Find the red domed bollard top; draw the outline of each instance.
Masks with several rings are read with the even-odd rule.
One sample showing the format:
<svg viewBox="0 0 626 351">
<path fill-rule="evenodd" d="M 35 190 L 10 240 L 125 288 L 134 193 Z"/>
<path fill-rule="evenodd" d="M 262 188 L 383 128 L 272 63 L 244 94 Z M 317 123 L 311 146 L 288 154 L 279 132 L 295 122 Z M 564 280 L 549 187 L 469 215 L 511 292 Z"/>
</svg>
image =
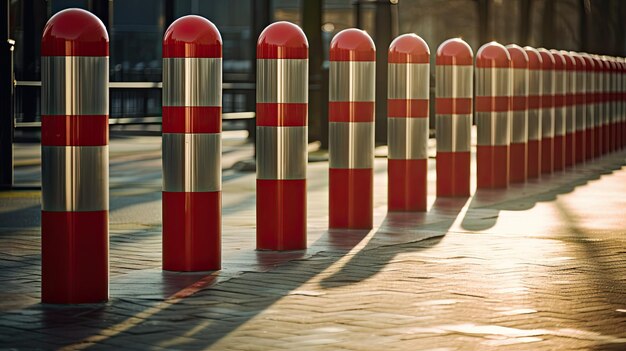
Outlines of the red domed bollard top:
<svg viewBox="0 0 626 351">
<path fill-rule="evenodd" d="M 429 124 L 430 54 L 429 47 L 423 39 L 414 34 L 405 34 L 396 38 L 390 45 L 388 55 L 388 190 L 388 211 L 426 211 L 427 203 L 427 152 L 429 133 Z"/>
<path fill-rule="evenodd" d="M 555 114 L 554 102 L 555 92 L 555 58 L 549 50 L 542 48 L 537 49 L 542 59 L 542 83 L 543 81 L 541 118 L 542 122 L 541 161 L 542 159 L 541 172 L 544 174 L 550 174 L 553 172 L 554 156 L 554 136 Z"/>
<path fill-rule="evenodd" d="M 491 42 L 484 45 L 478 50 L 476 58 L 476 104 L 477 144 L 477 185 L 478 189 L 507 188 L 509 181 L 509 154 L 511 122 L 511 98 L 512 92 L 511 77 L 511 58 L 506 48 L 497 42 Z"/>
<path fill-rule="evenodd" d="M 374 112 L 375 90 L 375 46 L 369 35 L 364 31 L 351 28 L 340 32 L 332 39 L 330 47 L 329 94 L 329 224 L 330 228 L 357 229 L 371 229 L 373 225 L 373 174 L 374 152 Z"/>
<path fill-rule="evenodd" d="M 306 198 L 307 136 L 308 112 L 308 44 L 306 36 L 297 25 L 287 22 L 276 22 L 265 28 L 259 37 L 257 43 L 256 139 L 257 147 L 256 217 L 257 225 L 256 234 L 258 250 L 298 250 L 306 248 Z"/>
<path fill-rule="evenodd" d="M 217 270 L 221 268 L 221 114 L 222 80 L 222 41 L 218 29 L 208 20 L 199 16 L 184 16 L 173 22 L 166 31 L 163 40 L 163 134 L 162 138 L 163 170 L 162 214 L 163 222 L 163 269 L 173 271 L 198 271 Z"/>
<path fill-rule="evenodd" d="M 509 178 L 511 183 L 525 182 L 527 177 L 528 159 L 528 106 L 529 84 L 529 59 L 524 49 L 516 45 L 512 44 L 506 46 L 512 61 L 512 92 L 511 107 L 512 111 L 511 130 L 510 158 L 509 167 Z"/>
<path fill-rule="evenodd" d="M 540 53 L 532 47 L 526 46 L 524 49 L 529 60 L 529 80 L 528 85 L 529 91 L 527 100 L 528 108 L 528 137 L 527 150 L 528 154 L 527 165 L 527 178 L 532 179 L 537 178 L 541 172 L 541 141 L 542 137 L 541 132 L 542 127 L 541 112 L 541 99 L 543 87 L 543 78 L 541 69 L 542 63 L 542 59 Z"/>
<path fill-rule="evenodd" d="M 550 51 L 555 60 L 555 76 L 554 85 L 555 89 L 554 100 L 555 115 L 554 124 L 554 137 L 553 170 L 558 171 L 563 170 L 565 166 L 565 152 L 566 142 L 565 138 L 566 130 L 566 88 L 567 84 L 566 65 L 565 57 L 557 50 L 551 49 Z"/>
<path fill-rule="evenodd" d="M 583 162 L 585 158 L 586 135 L 585 131 L 586 127 L 586 103 L 585 96 L 587 83 L 586 78 L 586 62 L 581 54 L 574 52 L 569 52 L 569 53 L 576 63 L 575 70 L 576 83 L 574 89 L 575 128 L 574 133 L 574 162 L 579 163 Z"/>
<path fill-rule="evenodd" d="M 575 135 L 576 123 L 575 94 L 575 89 L 577 84 L 576 77 L 576 62 L 573 56 L 570 55 L 569 52 L 562 50 L 558 52 L 565 58 L 565 68 L 564 72 L 565 80 L 565 98 L 564 102 L 565 110 L 565 166 L 571 166 L 574 164 L 575 154 Z"/>
<path fill-rule="evenodd" d="M 596 96 L 595 92 L 596 86 L 595 62 L 589 54 L 585 53 L 581 54 L 581 56 L 585 62 L 584 72 L 585 80 L 585 140 L 585 160 L 589 160 L 594 158 L 596 145 L 595 139 L 596 107 Z"/>
<path fill-rule="evenodd" d="M 435 103 L 436 115 L 436 192 L 438 197 L 465 197 L 470 196 L 470 153 L 472 114 L 473 84 L 473 53 L 471 47 L 459 37 L 444 41 L 438 48 L 436 55 L 436 99 Z"/>
<path fill-rule="evenodd" d="M 50 18 L 45 27 L 41 44 L 42 93 L 42 222 L 42 303 L 94 303 L 108 300 L 108 217 L 109 213 L 108 156 L 108 70 L 109 40 L 105 27 L 95 15 L 80 9 L 68 9 L 59 12 Z"/>
</svg>

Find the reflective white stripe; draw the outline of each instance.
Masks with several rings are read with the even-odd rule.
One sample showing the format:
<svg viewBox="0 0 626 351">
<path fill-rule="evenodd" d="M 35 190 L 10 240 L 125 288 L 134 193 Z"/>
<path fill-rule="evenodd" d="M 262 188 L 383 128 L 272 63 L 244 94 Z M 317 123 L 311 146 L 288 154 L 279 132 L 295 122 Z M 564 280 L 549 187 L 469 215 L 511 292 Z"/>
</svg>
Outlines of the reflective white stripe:
<svg viewBox="0 0 626 351">
<path fill-rule="evenodd" d="M 521 111 L 512 111 L 512 124 L 511 139 L 511 143 L 526 143 L 528 140 L 528 112 L 525 110 Z"/>
<path fill-rule="evenodd" d="M 477 136 L 477 144 L 490 146 L 501 145 L 509 145 L 511 138 L 511 117 L 509 112 L 476 112 Z"/>
<path fill-rule="evenodd" d="M 554 94 L 557 95 L 562 95 L 566 93 L 566 75 L 564 71 L 560 70 L 556 70 L 554 73 Z"/>
<path fill-rule="evenodd" d="M 427 149 L 429 133 L 429 122 L 428 118 L 388 118 L 388 159 L 427 159 Z"/>
<path fill-rule="evenodd" d="M 222 58 L 163 58 L 163 106 L 221 106 L 222 94 Z"/>
<path fill-rule="evenodd" d="M 162 138 L 163 168 L 163 191 L 174 192 L 213 192 L 221 190 L 221 133 L 201 134 L 184 134 L 164 133 Z"/>
<path fill-rule="evenodd" d="M 554 137 L 554 129 L 555 119 L 554 108 L 544 108 L 540 110 L 541 112 L 541 120 L 542 124 L 541 129 L 541 134 L 543 138 L 550 138 Z"/>
<path fill-rule="evenodd" d="M 257 161 L 257 179 L 279 180 L 302 179 L 306 179 L 307 153 L 307 127 L 303 126 L 289 127 L 257 126 L 257 151 L 256 155 Z"/>
<path fill-rule="evenodd" d="M 41 76 L 42 80 L 41 101 L 41 115 L 108 115 L 109 111 L 108 101 L 109 97 L 108 81 L 109 73 L 109 57 L 65 56 L 42 56 L 41 61 Z"/>
<path fill-rule="evenodd" d="M 512 75 L 511 69 L 507 68 L 476 68 L 476 96 L 512 96 L 512 85 L 511 81 Z"/>
<path fill-rule="evenodd" d="M 470 152 L 472 117 L 472 114 L 462 115 L 446 115 L 438 114 L 436 117 L 436 147 L 438 152 Z"/>
<path fill-rule="evenodd" d="M 542 130 L 541 109 L 528 109 L 528 140 L 541 140 Z"/>
<path fill-rule="evenodd" d="M 564 107 L 557 107 L 553 110 L 555 111 L 554 117 L 555 115 L 554 122 L 554 134 L 557 136 L 565 135 L 566 131 L 566 108 Z"/>
<path fill-rule="evenodd" d="M 364 102 L 373 102 L 375 99 L 375 62 L 353 61 L 331 61 L 329 75 L 329 101 Z"/>
<path fill-rule="evenodd" d="M 256 101 L 259 103 L 308 103 L 308 59 L 257 59 L 257 78 Z"/>
<path fill-rule="evenodd" d="M 390 63 L 388 66 L 388 99 L 428 99 L 430 86 L 429 84 L 430 78 L 429 64 L 404 64 Z"/>
<path fill-rule="evenodd" d="M 542 71 L 538 70 L 529 70 L 529 96 L 540 96 L 543 92 L 543 75 Z"/>
<path fill-rule="evenodd" d="M 438 65 L 436 68 L 436 97 L 441 98 L 473 98 L 473 77 L 474 75 L 473 66 L 443 65 Z"/>
<path fill-rule="evenodd" d="M 374 122 L 329 122 L 329 158 L 330 168 L 357 169 L 373 168 L 374 154 Z"/>
<path fill-rule="evenodd" d="M 109 209 L 109 169 L 108 146 L 42 146 L 42 211 L 67 212 L 100 211 Z"/>
</svg>

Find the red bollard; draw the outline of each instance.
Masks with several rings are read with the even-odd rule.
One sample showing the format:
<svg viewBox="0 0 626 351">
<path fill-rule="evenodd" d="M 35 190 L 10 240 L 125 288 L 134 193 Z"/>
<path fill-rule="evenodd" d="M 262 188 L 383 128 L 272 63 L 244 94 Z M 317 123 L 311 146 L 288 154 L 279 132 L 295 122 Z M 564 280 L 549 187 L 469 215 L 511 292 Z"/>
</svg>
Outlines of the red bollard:
<svg viewBox="0 0 626 351">
<path fill-rule="evenodd" d="M 565 57 L 558 50 L 550 50 L 555 60 L 555 76 L 554 85 L 555 89 L 554 100 L 555 117 L 554 121 L 554 148 L 553 171 L 560 171 L 564 169 L 565 165 L 566 140 L 565 136 L 566 132 L 566 117 L 567 113 L 566 104 L 566 88 L 567 84 L 566 65 Z"/>
<path fill-rule="evenodd" d="M 512 61 L 512 89 L 511 108 L 512 112 L 509 172 L 509 178 L 511 183 L 516 183 L 525 182 L 527 177 L 528 159 L 528 106 L 529 84 L 529 58 L 523 48 L 513 44 L 506 46 Z"/>
<path fill-rule="evenodd" d="M 276 22 L 265 28 L 257 41 L 257 103 L 256 108 L 257 118 L 257 198 L 256 202 L 257 240 L 257 250 L 300 250 L 306 248 L 306 231 L 307 227 L 306 214 L 306 188 L 308 104 L 308 44 L 306 36 L 297 25 L 287 22 Z"/>
<path fill-rule="evenodd" d="M 208 20 L 199 16 L 186 16 L 178 19 L 171 24 L 165 33 L 163 41 L 163 120 L 162 124 L 163 184 L 162 198 L 163 238 L 163 269 L 173 271 L 198 271 L 217 270 L 221 268 L 221 133 L 222 41 L 218 29 Z"/>
<path fill-rule="evenodd" d="M 373 174 L 374 152 L 374 112 L 375 90 L 375 44 L 366 32 L 358 29 L 350 28 L 340 32 L 332 39 L 330 47 L 329 94 L 329 226 L 333 228 L 356 229 L 371 229 L 373 225 Z"/>
<path fill-rule="evenodd" d="M 611 98 L 611 81 L 610 64 L 608 61 L 606 56 L 599 57 L 603 67 L 602 76 L 603 74 L 603 86 L 602 90 L 603 100 L 603 113 L 602 140 L 603 145 L 602 148 L 604 154 L 611 153 L 611 117 L 612 113 Z"/>
<path fill-rule="evenodd" d="M 620 103 L 621 121 L 621 125 L 622 143 L 621 147 L 624 148 L 626 147 L 626 60 L 623 56 L 621 59 L 620 57 L 619 88 L 618 96 Z"/>
<path fill-rule="evenodd" d="M 56 13 L 46 24 L 41 42 L 42 98 L 41 102 L 42 116 L 42 216 L 41 220 L 42 242 L 42 302 L 67 304 L 104 302 L 108 300 L 109 265 L 108 260 L 108 219 L 109 215 L 108 162 L 108 110 L 109 40 L 105 26 L 95 15 L 80 9 L 68 9 Z"/>
<path fill-rule="evenodd" d="M 397 37 L 390 45 L 388 56 L 388 195 L 388 211 L 427 211 L 427 173 L 429 126 L 429 105 L 430 51 L 425 41 L 415 34 L 407 34 Z"/>
<path fill-rule="evenodd" d="M 605 111 L 604 96 L 603 92 L 604 88 L 604 66 L 598 55 L 592 55 L 595 65 L 595 106 L 596 104 L 594 123 L 594 137 L 595 141 L 594 156 L 599 157 L 604 154 L 604 119 Z"/>
<path fill-rule="evenodd" d="M 439 46 L 436 56 L 436 143 L 437 150 L 436 165 L 437 196 L 448 197 L 470 197 L 470 164 L 471 156 L 470 151 L 472 115 L 473 81 L 473 53 L 471 47 L 461 39 L 456 38 L 447 40 Z"/>
<path fill-rule="evenodd" d="M 575 70 L 576 82 L 574 90 L 575 125 L 574 148 L 574 163 L 580 163 L 584 161 L 586 156 L 585 147 L 587 143 L 586 140 L 587 135 L 586 134 L 586 91 L 587 84 L 586 69 L 586 62 L 582 55 L 578 53 L 571 52 L 570 54 L 576 62 Z"/>
<path fill-rule="evenodd" d="M 478 50 L 476 58 L 476 99 L 477 149 L 477 185 L 478 189 L 507 188 L 509 181 L 509 152 L 511 128 L 511 58 L 505 47 L 495 42 L 491 42 L 484 45 Z"/>
<path fill-rule="evenodd" d="M 555 61 L 554 57 L 547 49 L 539 48 L 538 50 L 542 59 L 542 100 L 541 118 L 542 122 L 541 159 L 541 170 L 542 174 L 550 174 L 553 172 L 554 154 L 554 136 L 555 114 L 554 104 L 555 86 Z"/>
<path fill-rule="evenodd" d="M 575 139 L 576 121 L 577 119 L 575 105 L 575 90 L 577 85 L 576 76 L 576 60 L 567 51 L 558 51 L 565 58 L 565 68 L 564 72 L 565 80 L 565 137 L 565 166 L 572 166 L 575 162 Z"/>
<path fill-rule="evenodd" d="M 596 87 L 595 62 L 588 54 L 584 53 L 580 55 L 585 61 L 584 69 L 585 83 L 585 128 L 584 133 L 585 147 L 584 145 L 585 160 L 590 160 L 594 158 L 595 150 L 595 121 L 597 116 L 596 113 L 596 96 L 595 91 Z"/>
<path fill-rule="evenodd" d="M 619 78 L 618 75 L 618 63 L 616 57 L 610 57 L 609 61 L 611 65 L 611 91 L 610 95 L 611 103 L 611 126 L 610 124 L 611 132 L 610 130 L 611 138 L 611 150 L 614 151 L 618 150 L 620 148 L 621 140 L 621 133 L 618 133 L 619 127 L 620 113 L 618 103 Z"/>
<path fill-rule="evenodd" d="M 524 49 L 529 60 L 529 78 L 528 85 L 529 89 L 528 102 L 528 141 L 527 152 L 528 150 L 527 175 L 528 179 L 533 179 L 538 177 L 541 173 L 541 154 L 542 122 L 541 117 L 543 81 L 542 70 L 542 58 L 538 51 L 532 47 L 526 46 Z"/>
</svg>

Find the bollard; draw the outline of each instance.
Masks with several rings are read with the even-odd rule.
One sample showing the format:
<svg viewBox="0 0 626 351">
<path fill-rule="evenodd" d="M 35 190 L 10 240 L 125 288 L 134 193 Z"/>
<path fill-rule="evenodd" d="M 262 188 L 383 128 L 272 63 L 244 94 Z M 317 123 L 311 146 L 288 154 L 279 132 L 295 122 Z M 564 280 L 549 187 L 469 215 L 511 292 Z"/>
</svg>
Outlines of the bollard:
<svg viewBox="0 0 626 351">
<path fill-rule="evenodd" d="M 570 52 L 571 57 L 573 57 L 576 62 L 575 68 L 576 82 L 574 89 L 575 124 L 574 147 L 574 163 L 580 163 L 584 161 L 586 156 L 585 150 L 587 133 L 586 132 L 586 94 L 587 80 L 586 73 L 586 62 L 584 58 L 580 53 Z"/>
<path fill-rule="evenodd" d="M 612 151 L 616 151 L 620 148 L 621 140 L 621 133 L 618 133 L 619 128 L 620 124 L 620 113 L 618 103 L 619 78 L 618 75 L 618 63 L 616 57 L 610 57 L 609 61 L 611 65 L 611 107 L 612 111 L 611 118 L 612 118 L 611 129 Z"/>
<path fill-rule="evenodd" d="M 511 108 L 512 112 L 511 129 L 510 157 L 509 168 L 509 178 L 511 183 L 516 183 L 525 182 L 527 177 L 528 159 L 528 107 L 529 85 L 529 58 L 523 48 L 513 44 L 505 46 L 511 58 L 512 70 L 512 89 Z"/>
<path fill-rule="evenodd" d="M 427 203 L 427 174 L 429 123 L 429 104 L 430 52 L 428 46 L 424 40 L 415 34 L 407 34 L 397 37 L 390 45 L 388 56 L 388 186 L 388 211 L 426 211 Z"/>
<path fill-rule="evenodd" d="M 565 58 L 565 67 L 564 71 L 565 81 L 565 133 L 564 137 L 565 141 L 564 155 L 565 159 L 564 162 L 565 166 L 572 166 L 575 162 L 575 136 L 577 116 L 575 106 L 575 91 L 578 83 L 576 80 L 576 60 L 567 51 L 558 51 Z"/>
<path fill-rule="evenodd" d="M 360 229 L 371 229 L 373 225 L 373 174 L 374 152 L 374 112 L 375 90 L 375 47 L 373 41 L 366 32 L 358 29 L 351 28 L 343 30 L 334 36 L 330 44 L 329 99 L 329 224 L 330 228 Z"/>
<path fill-rule="evenodd" d="M 555 60 L 555 66 L 554 85 L 555 89 L 554 100 L 554 110 L 555 112 L 554 127 L 553 171 L 560 171 L 564 169 L 565 165 L 565 154 L 566 142 L 565 138 L 566 130 L 566 116 L 567 112 L 566 107 L 566 88 L 567 84 L 566 65 L 565 57 L 558 50 L 550 50 Z"/>
<path fill-rule="evenodd" d="M 509 180 L 509 152 L 511 128 L 511 58 L 505 47 L 495 42 L 491 42 L 482 46 L 478 51 L 476 57 L 476 100 L 475 104 L 476 112 L 477 136 L 477 185 L 478 189 L 495 188 L 507 188 Z"/>
<path fill-rule="evenodd" d="M 595 143 L 594 154 L 595 157 L 599 157 L 604 154 L 604 133 L 603 129 L 604 123 L 604 112 L 605 110 L 603 88 L 604 90 L 604 74 L 603 76 L 604 66 L 598 55 L 592 55 L 595 65 L 595 103 L 594 134 Z"/>
<path fill-rule="evenodd" d="M 163 269 L 171 271 L 198 271 L 217 270 L 221 268 L 221 135 L 222 41 L 218 29 L 206 18 L 191 15 L 182 17 L 173 22 L 165 32 L 163 42 L 163 118 L 162 125 L 163 189 L 162 193 L 163 247 Z"/>
<path fill-rule="evenodd" d="M 595 62 L 590 55 L 583 53 L 582 56 L 585 62 L 584 70 L 585 82 L 585 129 L 584 134 L 585 144 L 584 148 L 585 160 L 590 160 L 594 158 L 595 148 L 595 129 L 596 109 L 596 101 L 595 103 L 596 96 L 595 91 L 596 87 Z"/>
<path fill-rule="evenodd" d="M 542 103 L 541 99 L 543 84 L 541 66 L 542 68 L 542 58 L 538 51 L 532 47 L 526 46 L 524 49 L 529 60 L 529 77 L 528 84 L 529 88 L 528 105 L 528 140 L 527 149 L 528 153 L 527 168 L 527 175 L 528 179 L 533 179 L 538 177 L 541 173 L 541 149 L 542 127 L 541 113 Z"/>
<path fill-rule="evenodd" d="M 256 202 L 257 250 L 298 250 L 306 248 L 307 223 L 306 218 L 306 188 L 308 106 L 308 44 L 306 36 L 297 25 L 287 22 L 276 22 L 266 27 L 259 37 L 257 44 L 257 103 L 256 108 L 257 118 L 257 197 Z"/>
<path fill-rule="evenodd" d="M 621 65 L 619 76 L 619 91 L 618 95 L 620 103 L 621 122 L 622 144 L 622 148 L 626 148 L 626 60 L 623 56 L 620 60 L 620 67 Z"/>
<path fill-rule="evenodd" d="M 472 116 L 473 80 L 473 53 L 471 47 L 461 39 L 456 38 L 447 40 L 439 46 L 436 56 L 436 143 L 437 150 L 436 161 L 436 190 L 437 196 L 448 197 L 470 197 L 470 165 L 471 155 L 470 151 Z"/>
<path fill-rule="evenodd" d="M 554 135 L 555 113 L 554 108 L 555 80 L 555 70 L 554 72 L 555 61 L 554 56 L 546 49 L 538 48 L 542 61 L 542 96 L 541 100 L 542 104 L 541 114 L 542 126 L 541 155 L 541 174 L 550 174 L 553 172 L 554 150 Z"/>
<path fill-rule="evenodd" d="M 41 139 L 42 145 L 42 216 L 41 220 L 42 242 L 42 302 L 67 304 L 104 302 L 108 300 L 108 244 L 109 191 L 108 186 L 108 85 L 109 41 L 106 29 L 101 21 L 91 13 L 80 9 L 68 9 L 59 12 L 50 18 L 44 29 L 41 45 L 42 97 L 41 103 L 42 115 Z"/>
<path fill-rule="evenodd" d="M 604 154 L 611 153 L 611 126 L 610 128 L 611 120 L 612 108 L 610 100 L 611 83 L 610 64 L 608 61 L 606 56 L 602 56 L 600 59 L 603 69 L 602 74 L 603 78 L 602 83 L 603 83 L 602 94 L 603 114 L 602 137 L 602 149 Z"/>
</svg>

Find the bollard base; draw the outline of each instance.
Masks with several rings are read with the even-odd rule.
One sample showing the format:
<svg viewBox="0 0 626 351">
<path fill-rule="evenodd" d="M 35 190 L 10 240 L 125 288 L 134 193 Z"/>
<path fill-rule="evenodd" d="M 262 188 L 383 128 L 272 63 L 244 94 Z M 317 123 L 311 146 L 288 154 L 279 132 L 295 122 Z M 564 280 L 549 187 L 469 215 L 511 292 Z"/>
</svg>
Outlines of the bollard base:
<svg viewBox="0 0 626 351">
<path fill-rule="evenodd" d="M 373 169 L 369 168 L 363 169 L 345 169 L 329 168 L 329 227 L 335 229 L 369 229 L 373 228 Z"/>
<path fill-rule="evenodd" d="M 603 137 L 602 126 L 598 126 L 594 128 L 594 139 L 595 143 L 594 154 L 595 158 L 596 158 L 600 157 L 603 153 Z"/>
<path fill-rule="evenodd" d="M 221 270 L 221 192 L 169 192 L 165 191 L 162 193 L 163 199 L 163 270 L 187 272 Z"/>
<path fill-rule="evenodd" d="M 388 211 L 427 211 L 427 159 L 415 160 L 408 160 L 388 159 Z"/>
<path fill-rule="evenodd" d="M 554 137 L 553 156 L 554 154 L 553 165 L 553 171 L 562 171 L 565 167 L 565 150 L 566 152 L 565 135 L 555 135 Z"/>
<path fill-rule="evenodd" d="M 471 156 L 470 152 L 438 152 L 436 156 L 436 193 L 438 197 L 470 197 L 470 164 Z"/>
<path fill-rule="evenodd" d="M 477 145 L 477 189 L 498 189 L 507 188 L 509 181 L 509 145 L 499 145 L 493 146 Z"/>
<path fill-rule="evenodd" d="M 274 250 L 281 251 L 306 249 L 306 179 L 286 180 L 275 180 L 257 179 L 257 199 L 256 212 L 257 218 L 256 245 L 258 250 Z"/>
<path fill-rule="evenodd" d="M 56 304 L 74 304 L 107 302 L 109 296 L 108 285 L 109 280 L 108 243 L 108 211 L 59 212 L 42 211 L 42 302 Z"/>
<path fill-rule="evenodd" d="M 512 143 L 510 146 L 509 176 L 510 182 L 513 183 L 522 183 L 526 181 L 527 177 L 528 153 L 528 148 L 526 143 Z"/>
<path fill-rule="evenodd" d="M 541 142 L 538 140 L 528 140 L 528 154 L 527 179 L 534 179 L 538 177 L 541 173 Z"/>
<path fill-rule="evenodd" d="M 565 161 L 564 161 L 566 168 L 575 164 L 576 146 L 575 141 L 576 143 L 576 137 L 574 133 L 567 133 L 565 136 L 565 151 L 564 153 Z"/>
<path fill-rule="evenodd" d="M 585 141 L 586 134 L 584 131 L 580 130 L 575 132 L 574 141 L 575 146 L 574 155 L 574 161 L 576 164 L 581 163 L 584 161 L 586 155 L 585 153 L 586 139 Z"/>
<path fill-rule="evenodd" d="M 541 141 L 541 174 L 549 174 L 553 173 L 554 149 L 554 142 L 553 138 L 543 138 Z"/>
<path fill-rule="evenodd" d="M 585 146 L 584 150 L 585 156 L 585 160 L 591 160 L 594 158 L 595 150 L 594 151 L 595 145 L 595 136 L 594 129 L 586 129 L 584 132 Z"/>
</svg>

